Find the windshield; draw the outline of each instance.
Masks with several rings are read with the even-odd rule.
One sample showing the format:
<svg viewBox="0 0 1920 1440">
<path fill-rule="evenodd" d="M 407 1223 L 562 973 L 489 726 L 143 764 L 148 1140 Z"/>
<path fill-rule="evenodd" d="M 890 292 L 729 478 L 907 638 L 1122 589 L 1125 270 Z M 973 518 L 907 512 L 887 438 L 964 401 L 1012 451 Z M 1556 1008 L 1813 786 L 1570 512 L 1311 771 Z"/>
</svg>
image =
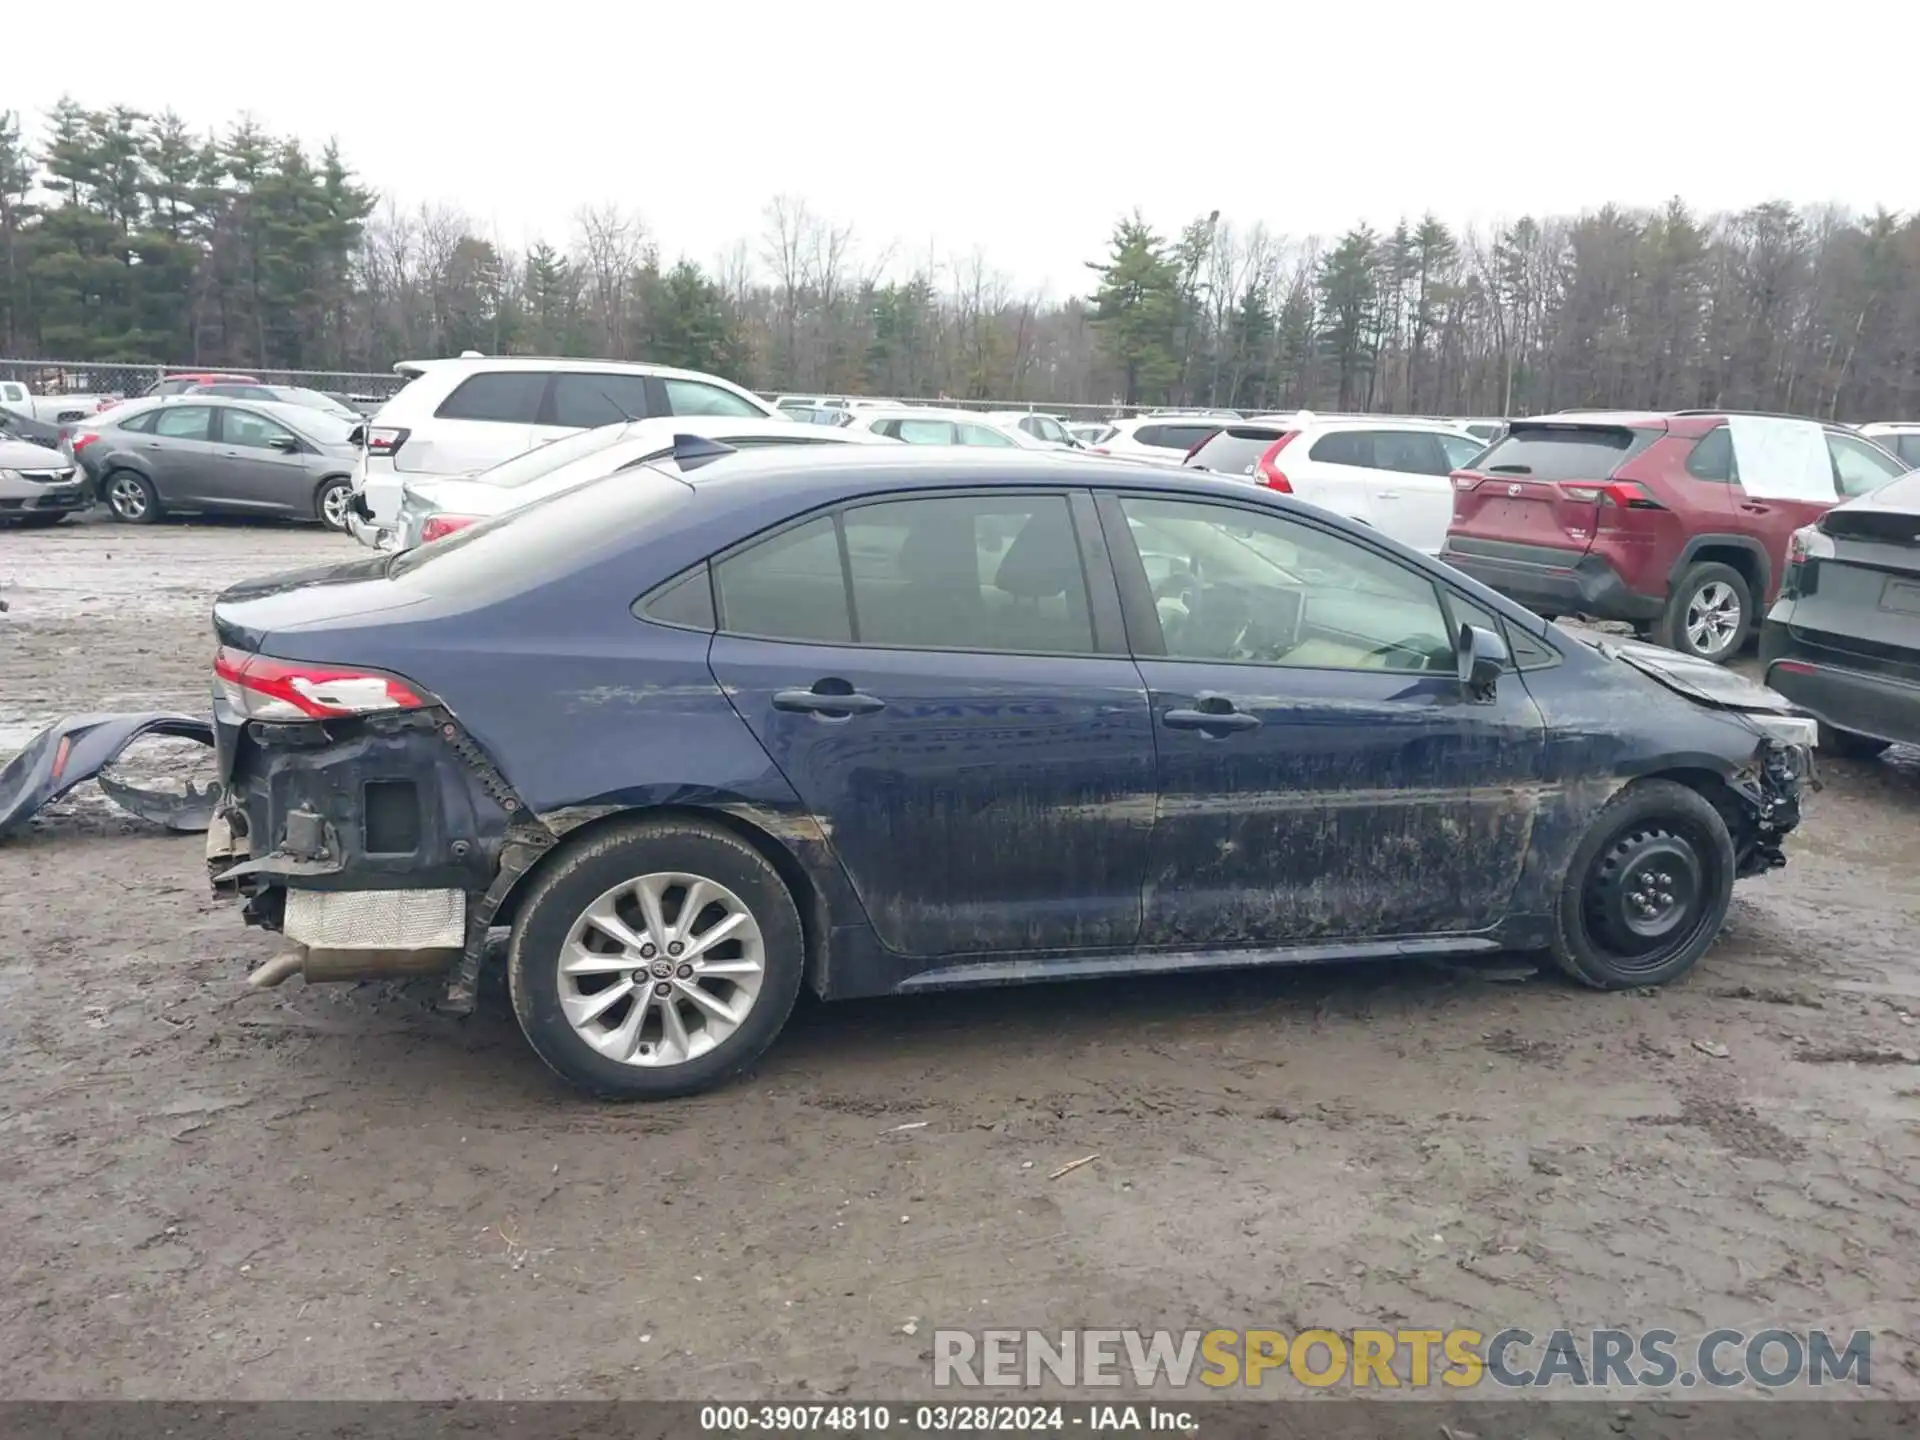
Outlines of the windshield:
<svg viewBox="0 0 1920 1440">
<path fill-rule="evenodd" d="M 517 488 L 547 475 L 564 465 L 593 456 L 613 446 L 626 437 L 626 423 L 597 427 L 544 444 L 493 467 L 474 477 L 478 482 L 509 488 Z"/>
<path fill-rule="evenodd" d="M 298 417 L 288 416 L 289 422 L 312 439 L 326 444 L 345 444 L 361 423 L 357 416 L 349 420 L 331 411 L 310 410 L 303 407 L 298 410 Z"/>
</svg>

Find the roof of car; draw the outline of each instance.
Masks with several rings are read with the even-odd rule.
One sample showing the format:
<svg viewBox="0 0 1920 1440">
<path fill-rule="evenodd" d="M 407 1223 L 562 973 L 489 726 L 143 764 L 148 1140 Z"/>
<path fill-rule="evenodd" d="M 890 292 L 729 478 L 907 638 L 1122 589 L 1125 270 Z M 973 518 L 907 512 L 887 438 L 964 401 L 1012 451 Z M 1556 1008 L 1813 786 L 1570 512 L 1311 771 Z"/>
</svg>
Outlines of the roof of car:
<svg viewBox="0 0 1920 1440">
<path fill-rule="evenodd" d="M 1239 498 L 1266 493 L 1239 480 L 1210 478 L 1208 472 L 1181 469 L 1175 465 L 1122 464 L 1061 449 L 1018 450 L 902 446 L 803 446 L 759 447 L 713 461 L 680 478 L 700 487 L 788 485 L 825 492 L 847 490 L 849 480 L 871 478 L 873 490 L 913 489 L 972 484 L 1095 487 L 1105 488 L 1207 490 Z"/>
<path fill-rule="evenodd" d="M 570 357 L 511 355 L 492 356 L 465 355 L 396 362 L 393 368 L 396 373 L 409 377 L 435 370 L 459 369 L 512 371 L 517 370 L 564 371 L 595 373 L 626 372 L 710 382 L 717 380 L 738 389 L 746 389 L 723 376 L 648 362 Z"/>
</svg>

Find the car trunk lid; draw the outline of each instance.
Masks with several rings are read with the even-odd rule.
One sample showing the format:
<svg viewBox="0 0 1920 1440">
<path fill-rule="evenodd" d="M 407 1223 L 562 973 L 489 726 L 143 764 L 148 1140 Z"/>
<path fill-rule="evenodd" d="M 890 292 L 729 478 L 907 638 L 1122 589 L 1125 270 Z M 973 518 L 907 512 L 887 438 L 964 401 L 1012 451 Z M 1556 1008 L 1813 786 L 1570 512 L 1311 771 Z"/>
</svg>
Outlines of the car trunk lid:
<svg viewBox="0 0 1920 1440">
<path fill-rule="evenodd" d="M 1824 646 L 1880 659 L 1911 660 L 1920 653 L 1920 472 L 1903 478 L 1866 497 L 1825 512 L 1814 529 L 1826 542 L 1802 558 L 1797 540 L 1789 583 L 1796 594 L 1789 627 L 1794 634 Z"/>
</svg>

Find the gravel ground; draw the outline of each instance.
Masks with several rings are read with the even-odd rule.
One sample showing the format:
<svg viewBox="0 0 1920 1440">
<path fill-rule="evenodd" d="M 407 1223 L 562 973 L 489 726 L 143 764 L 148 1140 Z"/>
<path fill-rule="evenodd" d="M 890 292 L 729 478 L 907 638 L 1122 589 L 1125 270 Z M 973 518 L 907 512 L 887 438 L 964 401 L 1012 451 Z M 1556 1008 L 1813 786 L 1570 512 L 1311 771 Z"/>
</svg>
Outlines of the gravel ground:
<svg viewBox="0 0 1920 1440">
<path fill-rule="evenodd" d="M 1657 993 L 1593 996 L 1542 975 L 1409 964 L 1173 978 L 803 1008 L 758 1070 L 720 1094 L 653 1107 L 595 1107 L 568 1094 L 522 1044 L 498 995 L 465 1023 L 432 1014 L 430 990 L 375 985 L 245 993 L 240 980 L 276 947 L 207 893 L 197 839 L 163 836 L 86 792 L 0 846 L 0 1365 L 9 1397 L 894 1397 L 927 1394 L 934 1326 L 1501 1326 L 1831 1327 L 1873 1331 L 1875 1390 L 1919 1396 L 1920 988 L 1912 940 L 1920 915 L 1920 754 L 1868 764 L 1830 761 L 1784 872 L 1741 885 L 1728 934 L 1686 982 Z M 354 554 L 350 541 L 294 528 L 82 525 L 0 541 L 0 759 L 51 718 L 74 711 L 205 705 L 211 594 L 237 577 Z"/>
</svg>

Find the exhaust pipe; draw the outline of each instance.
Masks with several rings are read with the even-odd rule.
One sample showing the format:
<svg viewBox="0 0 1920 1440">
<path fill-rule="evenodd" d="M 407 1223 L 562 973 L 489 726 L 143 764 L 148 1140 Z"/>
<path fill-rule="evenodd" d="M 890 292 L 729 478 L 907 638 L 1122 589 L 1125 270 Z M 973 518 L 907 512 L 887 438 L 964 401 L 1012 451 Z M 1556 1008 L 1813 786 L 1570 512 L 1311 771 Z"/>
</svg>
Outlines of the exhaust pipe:
<svg viewBox="0 0 1920 1440">
<path fill-rule="evenodd" d="M 406 949 L 359 949 L 300 947 L 263 963 L 247 977 L 250 988 L 263 989 L 278 986 L 297 972 L 308 983 L 315 983 L 410 977 L 446 973 L 463 954 L 458 948 Z"/>
</svg>

